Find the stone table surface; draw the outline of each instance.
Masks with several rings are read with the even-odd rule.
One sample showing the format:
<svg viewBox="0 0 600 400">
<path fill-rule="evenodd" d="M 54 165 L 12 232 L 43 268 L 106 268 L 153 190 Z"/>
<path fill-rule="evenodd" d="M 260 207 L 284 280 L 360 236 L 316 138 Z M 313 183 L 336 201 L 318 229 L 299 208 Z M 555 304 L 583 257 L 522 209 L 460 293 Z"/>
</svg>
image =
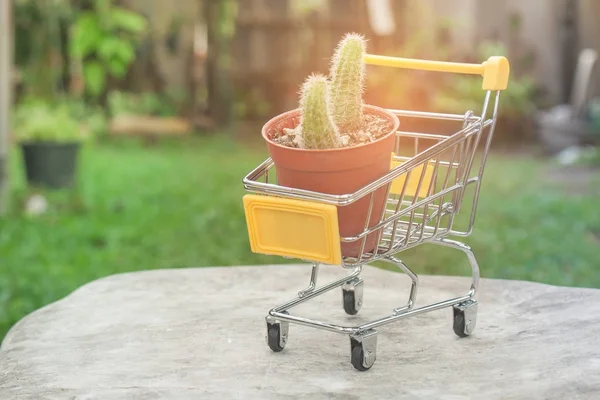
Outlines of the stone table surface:
<svg viewBox="0 0 600 400">
<path fill-rule="evenodd" d="M 452 332 L 452 310 L 448 308 L 416 316 L 378 329 L 377 363 L 367 372 L 357 372 L 350 364 L 348 336 L 291 324 L 288 344 L 282 353 L 274 353 L 265 345 L 265 316 L 269 308 L 289 300 L 308 283 L 310 265 L 282 265 L 145 271 L 111 276 L 87 284 L 65 298 L 32 313 L 15 325 L 5 338 L 0 349 L 0 399 L 363 399 L 398 399 L 411 398 L 448 399 L 600 399 L 600 290 L 558 287 L 518 281 L 482 279 L 478 293 L 479 311 L 476 329 L 471 337 L 460 339 Z M 406 301 L 410 283 L 407 276 L 367 266 L 362 274 L 365 280 L 364 306 L 357 316 L 347 316 L 342 309 L 339 288 L 293 309 L 292 313 L 352 325 L 378 318 Z M 464 294 L 471 280 L 461 277 L 422 276 L 416 306 Z M 320 283 L 342 275 L 345 271 L 334 267 L 321 268 Z"/>
</svg>

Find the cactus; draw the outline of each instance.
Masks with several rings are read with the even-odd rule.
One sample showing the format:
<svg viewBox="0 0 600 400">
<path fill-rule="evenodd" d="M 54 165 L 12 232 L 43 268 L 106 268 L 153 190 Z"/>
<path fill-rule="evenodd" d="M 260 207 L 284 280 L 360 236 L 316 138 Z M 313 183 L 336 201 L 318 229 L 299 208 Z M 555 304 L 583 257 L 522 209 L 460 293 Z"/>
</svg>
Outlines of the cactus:
<svg viewBox="0 0 600 400">
<path fill-rule="evenodd" d="M 301 97 L 301 107 L 302 111 L 301 132 L 303 147 L 309 149 L 326 149 L 338 147 L 339 143 L 338 129 L 333 122 L 328 110 L 329 90 L 329 86 L 325 76 L 318 74 L 313 74 L 307 78 L 302 88 Z"/>
<path fill-rule="evenodd" d="M 294 141 L 299 147 L 309 149 L 328 149 L 347 146 L 349 141 L 348 135 L 340 136 L 340 131 L 346 132 L 363 128 L 363 102 L 362 98 L 364 83 L 365 67 L 363 58 L 366 51 L 366 42 L 362 35 L 354 33 L 348 33 L 339 43 L 334 54 L 330 71 L 330 79 L 320 74 L 314 74 L 308 77 L 302 87 L 300 105 L 302 112 L 302 118 L 299 126 L 287 134 L 293 133 Z"/>
<path fill-rule="evenodd" d="M 364 86 L 365 65 L 363 60 L 366 50 L 366 41 L 362 35 L 355 33 L 350 33 L 345 35 L 338 45 L 333 56 L 330 71 L 330 110 L 334 123 L 342 130 L 351 130 L 358 129 L 362 126 L 363 120 L 363 102 L 362 97 Z"/>
</svg>

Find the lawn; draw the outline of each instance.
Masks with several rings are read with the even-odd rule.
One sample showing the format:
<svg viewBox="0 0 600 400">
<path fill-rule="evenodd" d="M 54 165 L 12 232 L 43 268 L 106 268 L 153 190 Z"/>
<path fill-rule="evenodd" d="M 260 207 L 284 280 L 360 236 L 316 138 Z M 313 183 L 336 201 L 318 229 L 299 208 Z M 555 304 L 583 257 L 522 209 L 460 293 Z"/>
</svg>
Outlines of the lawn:
<svg viewBox="0 0 600 400">
<path fill-rule="evenodd" d="M 14 211 L 0 221 L 0 339 L 14 322 L 37 308 L 59 299 L 86 282 L 111 274 L 142 269 L 260 264 L 292 261 L 253 254 L 249 250 L 241 198 L 243 194 L 242 177 L 265 157 L 265 152 L 217 137 L 205 138 L 196 137 L 180 141 L 167 141 L 147 147 L 134 140 L 90 144 L 82 154 L 79 184 L 76 189 L 49 194 L 50 210 L 40 217 L 28 217 L 17 211 L 27 192 L 17 151 L 13 158 Z M 554 284 L 600 288 L 600 209 L 598 198 L 600 185 L 594 185 L 584 194 L 570 193 L 560 186 L 553 186 L 545 178 L 546 164 L 530 157 L 493 155 L 489 161 L 481 195 L 474 234 L 466 240 L 474 249 L 481 265 L 483 277 L 531 280 Z M 412 249 L 401 257 L 419 273 L 452 274 L 468 274 L 466 262 L 457 251 L 435 248 L 435 252 Z"/>
</svg>

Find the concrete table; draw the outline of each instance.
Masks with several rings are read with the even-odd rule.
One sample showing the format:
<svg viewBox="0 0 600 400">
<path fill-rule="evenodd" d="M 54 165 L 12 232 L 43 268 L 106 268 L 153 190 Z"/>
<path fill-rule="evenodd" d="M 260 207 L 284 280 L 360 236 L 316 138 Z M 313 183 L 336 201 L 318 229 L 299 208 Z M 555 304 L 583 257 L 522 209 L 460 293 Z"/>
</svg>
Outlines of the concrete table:
<svg viewBox="0 0 600 400">
<path fill-rule="evenodd" d="M 15 325 L 3 341 L 0 353 L 0 400 L 13 399 L 317 399 L 390 399 L 419 398 L 442 399 L 600 399 L 600 290 L 556 287 L 533 283 L 483 279 L 480 286 L 478 324 L 472 336 L 460 339 L 452 332 L 452 310 L 448 308 L 417 316 L 380 328 L 376 364 L 367 372 L 357 372 L 350 364 L 348 336 L 290 324 L 290 337 L 284 352 L 274 353 L 265 344 L 265 315 L 271 307 L 287 301 L 308 283 L 310 265 L 287 265 L 150 271 L 112 276 L 89 283 L 62 300 L 34 312 Z M 291 310 L 295 313 L 353 325 L 385 314 L 405 302 L 410 283 L 406 276 L 366 266 L 364 307 L 357 316 L 347 316 L 341 308 L 341 291 L 335 290 Z M 416 306 L 460 295 L 470 285 L 468 278 L 422 276 Z M 321 268 L 320 283 L 342 275 L 340 268 Z"/>
</svg>

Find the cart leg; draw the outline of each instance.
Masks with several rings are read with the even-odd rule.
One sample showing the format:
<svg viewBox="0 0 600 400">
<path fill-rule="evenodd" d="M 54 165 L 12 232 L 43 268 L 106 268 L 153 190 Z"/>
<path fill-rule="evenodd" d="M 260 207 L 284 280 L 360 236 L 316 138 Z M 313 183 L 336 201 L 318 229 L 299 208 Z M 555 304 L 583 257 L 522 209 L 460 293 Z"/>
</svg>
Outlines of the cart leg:
<svg viewBox="0 0 600 400">
<path fill-rule="evenodd" d="M 267 316 L 266 319 L 267 330 L 266 341 L 268 346 L 275 352 L 279 352 L 283 350 L 287 342 L 289 329 L 289 322 L 285 321 L 281 321 L 271 316 Z M 282 313 L 288 314 L 287 310 Z"/>
<path fill-rule="evenodd" d="M 460 303 L 453 306 L 453 329 L 456 335 L 460 337 L 465 337 L 470 335 L 475 329 L 477 316 L 477 302 L 474 297 L 477 290 L 480 276 L 478 263 L 470 247 L 463 243 L 448 239 L 443 238 L 433 243 L 461 250 L 467 257 L 472 269 L 472 283 L 468 295 L 470 298 Z"/>
<path fill-rule="evenodd" d="M 393 310 L 394 314 L 399 314 L 406 311 L 412 309 L 415 304 L 418 286 L 418 276 L 402 261 L 392 256 L 385 257 L 383 260 L 393 265 L 402 271 L 411 278 L 412 283 L 408 301 L 406 305 L 402 307 L 396 308 Z"/>
<path fill-rule="evenodd" d="M 469 245 L 453 240 L 442 238 L 437 240 L 432 242 L 432 243 L 461 250 L 467 257 L 471 267 L 472 271 L 472 282 L 471 287 L 468 293 L 469 297 L 474 297 L 476 293 L 478 286 L 480 275 L 479 267 L 476 259 Z"/>
<path fill-rule="evenodd" d="M 377 332 L 373 329 L 371 329 L 366 331 L 350 335 L 351 353 L 351 363 L 354 367 L 356 369 L 360 371 L 367 371 L 372 367 L 376 360 Z"/>
<path fill-rule="evenodd" d="M 315 289 L 317 281 L 319 267 L 319 263 L 313 263 L 312 268 L 310 281 L 309 286 L 305 289 L 301 291 L 298 292 L 298 297 L 301 298 L 310 293 Z"/>
<path fill-rule="evenodd" d="M 364 284 L 362 278 L 356 277 L 342 285 L 343 303 L 343 307 L 346 313 L 350 315 L 354 315 L 358 313 L 362 306 L 363 302 L 363 288 Z"/>
</svg>

